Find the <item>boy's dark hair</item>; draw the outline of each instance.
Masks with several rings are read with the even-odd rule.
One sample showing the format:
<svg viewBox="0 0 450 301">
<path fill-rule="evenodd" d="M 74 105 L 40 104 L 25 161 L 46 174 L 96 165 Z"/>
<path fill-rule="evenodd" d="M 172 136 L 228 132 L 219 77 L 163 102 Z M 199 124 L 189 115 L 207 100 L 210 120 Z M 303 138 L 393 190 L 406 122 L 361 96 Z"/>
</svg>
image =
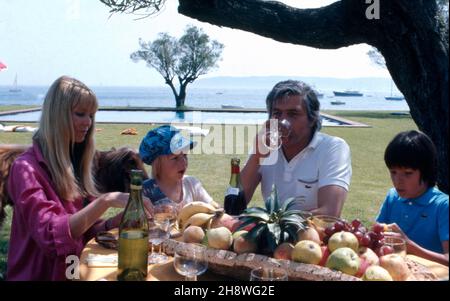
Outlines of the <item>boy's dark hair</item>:
<svg viewBox="0 0 450 301">
<path fill-rule="evenodd" d="M 385 151 L 384 159 L 387 167 L 389 168 L 396 167 L 405 167 L 419 170 L 421 174 L 421 180 L 425 182 L 429 188 L 435 186 L 437 170 L 437 158 L 435 145 L 427 135 L 418 131 L 412 130 L 399 133 L 394 138 L 388 145 Z"/>
</svg>

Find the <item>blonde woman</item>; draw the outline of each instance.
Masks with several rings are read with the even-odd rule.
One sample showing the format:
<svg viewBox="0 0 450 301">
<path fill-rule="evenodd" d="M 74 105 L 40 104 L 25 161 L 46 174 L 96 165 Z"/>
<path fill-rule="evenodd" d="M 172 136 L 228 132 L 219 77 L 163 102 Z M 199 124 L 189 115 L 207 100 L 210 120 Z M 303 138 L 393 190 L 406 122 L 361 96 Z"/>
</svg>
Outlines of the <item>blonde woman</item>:
<svg viewBox="0 0 450 301">
<path fill-rule="evenodd" d="M 176 203 L 178 210 L 188 203 L 194 201 L 200 201 L 210 203 L 217 207 L 217 204 L 208 193 L 197 178 L 186 175 L 188 164 L 187 151 L 195 146 L 195 142 L 182 136 L 179 130 L 174 127 L 168 125 L 164 125 L 150 130 L 141 142 L 139 152 L 142 159 L 145 163 L 152 166 L 152 178 L 143 182 L 143 194 L 147 197 L 154 203 L 164 198 L 168 198 Z"/>
<path fill-rule="evenodd" d="M 33 145 L 12 164 L 8 184 L 8 189 L 14 206 L 9 247 L 7 276 L 7 280 L 66 280 L 66 258 L 71 255 L 79 256 L 86 242 L 94 236 L 98 231 L 107 230 L 117 226 L 120 221 L 120 214 L 106 221 L 99 218 L 109 207 L 125 207 L 129 194 L 116 192 L 99 195 L 94 182 L 92 172 L 92 163 L 95 150 L 94 143 L 94 122 L 98 104 L 95 94 L 85 85 L 76 79 L 64 76 L 57 79 L 50 87 L 44 101 L 40 123 L 38 131 L 33 135 Z"/>
</svg>

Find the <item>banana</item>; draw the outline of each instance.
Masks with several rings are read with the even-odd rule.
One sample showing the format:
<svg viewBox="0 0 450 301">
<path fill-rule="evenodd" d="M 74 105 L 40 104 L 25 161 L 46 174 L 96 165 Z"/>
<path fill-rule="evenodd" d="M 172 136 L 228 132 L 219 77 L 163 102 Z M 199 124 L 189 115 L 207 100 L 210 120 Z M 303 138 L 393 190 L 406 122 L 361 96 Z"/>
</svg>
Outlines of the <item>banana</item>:
<svg viewBox="0 0 450 301">
<path fill-rule="evenodd" d="M 183 232 L 188 226 L 192 226 L 207 227 L 211 220 L 215 215 L 215 213 L 210 214 L 206 213 L 196 213 L 189 218 L 183 226 Z"/>
<path fill-rule="evenodd" d="M 180 228 L 184 228 L 184 224 L 185 225 L 187 220 L 192 216 L 197 213 L 205 213 L 212 214 L 216 212 L 217 210 L 213 205 L 203 202 L 198 201 L 194 201 L 187 204 L 182 208 L 178 214 L 177 221 L 178 219 L 178 224 Z"/>
</svg>

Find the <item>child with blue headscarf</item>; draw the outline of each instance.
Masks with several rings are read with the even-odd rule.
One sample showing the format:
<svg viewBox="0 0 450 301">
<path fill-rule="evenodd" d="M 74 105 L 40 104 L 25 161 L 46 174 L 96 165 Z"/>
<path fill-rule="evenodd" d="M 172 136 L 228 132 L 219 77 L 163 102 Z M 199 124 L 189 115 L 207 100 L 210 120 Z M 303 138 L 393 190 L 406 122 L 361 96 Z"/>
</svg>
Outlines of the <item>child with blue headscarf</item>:
<svg viewBox="0 0 450 301">
<path fill-rule="evenodd" d="M 177 204 L 178 209 L 180 209 L 189 202 L 200 201 L 212 204 L 218 206 L 204 188 L 199 180 L 194 177 L 186 175 L 188 164 L 187 152 L 195 146 L 196 142 L 184 137 L 177 128 L 169 125 L 163 125 L 149 131 L 140 144 L 139 153 L 144 163 L 152 166 L 152 178 L 147 180 L 143 184 L 143 194 L 147 197 L 154 203 L 164 198 L 168 198 Z"/>
</svg>

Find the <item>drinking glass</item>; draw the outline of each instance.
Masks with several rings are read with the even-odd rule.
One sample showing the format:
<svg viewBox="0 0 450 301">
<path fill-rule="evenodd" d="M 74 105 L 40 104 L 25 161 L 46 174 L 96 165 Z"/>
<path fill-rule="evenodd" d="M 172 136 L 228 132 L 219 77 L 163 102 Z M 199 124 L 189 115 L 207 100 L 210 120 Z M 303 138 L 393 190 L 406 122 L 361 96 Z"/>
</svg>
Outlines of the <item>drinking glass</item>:
<svg viewBox="0 0 450 301">
<path fill-rule="evenodd" d="M 178 230 L 177 223 L 178 210 L 178 206 L 177 203 L 166 197 L 166 198 L 161 199 L 154 203 L 153 206 L 153 210 L 154 218 L 157 219 L 169 219 L 170 225 L 170 229 Z"/>
<path fill-rule="evenodd" d="M 288 137 L 291 132 L 291 124 L 288 120 L 284 119 L 280 121 L 277 119 L 270 119 L 270 124 L 269 131 L 266 132 L 266 135 L 263 135 L 263 143 L 267 148 L 271 150 L 275 150 L 281 148 L 282 144 L 282 139 Z M 268 146 L 267 144 L 268 141 Z"/>
<path fill-rule="evenodd" d="M 181 243 L 175 248 L 174 259 L 174 268 L 180 275 L 185 276 L 185 280 L 190 281 L 197 281 L 197 276 L 203 274 L 207 270 L 208 264 L 206 257 L 206 252 L 207 248 L 203 245 L 190 243 Z"/>
<path fill-rule="evenodd" d="M 288 277 L 287 272 L 285 269 L 272 267 L 272 268 L 259 267 L 254 269 L 253 269 L 250 274 L 250 281 L 288 281 Z"/>
<path fill-rule="evenodd" d="M 168 256 L 162 253 L 160 244 L 166 240 L 170 238 L 170 221 L 166 218 L 162 219 L 158 219 L 154 217 L 154 218 L 149 220 L 149 241 L 151 244 L 151 253 L 149 257 L 149 263 L 163 263 L 168 261 Z M 158 253 L 154 253 L 154 246 L 159 246 L 159 250 Z"/>
<path fill-rule="evenodd" d="M 406 241 L 403 238 L 395 236 L 385 235 L 384 240 L 384 245 L 389 246 L 393 249 L 393 253 L 401 255 L 402 257 L 406 257 L 407 251 Z"/>
</svg>

